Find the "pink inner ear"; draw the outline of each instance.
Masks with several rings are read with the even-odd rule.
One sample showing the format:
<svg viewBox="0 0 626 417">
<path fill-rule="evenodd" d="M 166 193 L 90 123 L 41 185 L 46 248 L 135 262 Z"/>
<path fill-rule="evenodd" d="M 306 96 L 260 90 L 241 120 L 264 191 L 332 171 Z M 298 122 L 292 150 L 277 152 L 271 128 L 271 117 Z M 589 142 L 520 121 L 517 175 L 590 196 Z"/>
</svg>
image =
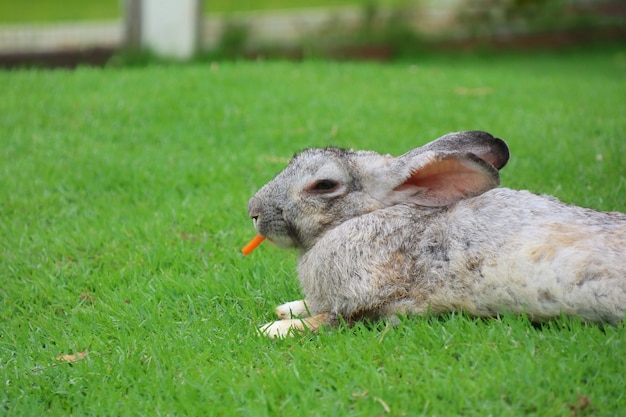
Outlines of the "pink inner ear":
<svg viewBox="0 0 626 417">
<path fill-rule="evenodd" d="M 401 192 L 416 189 L 408 199 L 416 203 L 428 206 L 438 206 L 450 204 L 471 195 L 476 195 L 497 185 L 489 174 L 481 167 L 477 165 L 472 161 L 455 158 L 440 160 L 435 160 L 413 172 L 409 178 L 393 190 Z"/>
<path fill-rule="evenodd" d="M 459 191 L 476 185 L 476 170 L 466 166 L 457 160 L 444 160 L 434 164 L 429 164 L 421 169 L 413 173 L 400 187 L 406 187 L 415 186 L 428 189 L 437 189 L 448 188 L 453 185 Z"/>
</svg>

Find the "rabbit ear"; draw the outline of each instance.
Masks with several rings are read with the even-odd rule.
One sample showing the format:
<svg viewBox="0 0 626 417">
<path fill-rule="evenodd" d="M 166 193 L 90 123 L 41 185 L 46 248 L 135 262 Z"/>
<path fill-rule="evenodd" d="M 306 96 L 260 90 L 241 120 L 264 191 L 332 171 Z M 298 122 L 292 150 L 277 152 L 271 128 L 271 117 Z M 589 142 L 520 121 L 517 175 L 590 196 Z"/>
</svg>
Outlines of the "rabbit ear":
<svg viewBox="0 0 626 417">
<path fill-rule="evenodd" d="M 407 203 L 431 207 L 437 207 L 446 206 L 466 198 L 478 195 L 499 185 L 499 175 L 497 169 L 491 164 L 471 153 L 426 152 L 416 155 L 406 154 L 396 159 L 391 166 L 392 180 L 379 182 L 382 187 L 386 181 L 389 187 L 384 196 L 379 197 L 384 204 L 391 205 Z"/>
<path fill-rule="evenodd" d="M 429 151 L 440 152 L 449 152 L 472 153 L 491 164 L 498 170 L 504 167 L 509 159 L 509 150 L 505 141 L 486 132 L 480 131 L 462 131 L 464 132 L 449 133 L 421 147 L 409 152 L 410 153 L 417 154 Z"/>
</svg>

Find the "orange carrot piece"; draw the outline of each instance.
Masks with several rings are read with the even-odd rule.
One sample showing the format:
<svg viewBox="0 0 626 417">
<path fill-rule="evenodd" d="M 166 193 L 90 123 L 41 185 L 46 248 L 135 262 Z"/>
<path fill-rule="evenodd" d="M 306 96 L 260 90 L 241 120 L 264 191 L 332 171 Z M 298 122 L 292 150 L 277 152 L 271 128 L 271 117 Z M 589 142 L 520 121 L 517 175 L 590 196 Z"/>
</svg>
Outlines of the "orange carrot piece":
<svg viewBox="0 0 626 417">
<path fill-rule="evenodd" d="M 249 254 L 261 244 L 265 239 L 265 237 L 260 235 L 256 235 L 247 245 L 246 244 L 242 250 L 243 255 L 247 255 Z"/>
</svg>

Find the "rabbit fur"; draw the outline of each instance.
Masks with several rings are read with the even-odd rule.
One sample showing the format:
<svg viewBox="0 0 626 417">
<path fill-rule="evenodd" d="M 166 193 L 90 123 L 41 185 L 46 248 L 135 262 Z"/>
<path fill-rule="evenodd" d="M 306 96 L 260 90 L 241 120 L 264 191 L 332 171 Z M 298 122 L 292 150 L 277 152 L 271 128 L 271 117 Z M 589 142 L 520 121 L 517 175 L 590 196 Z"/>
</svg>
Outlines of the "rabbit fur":
<svg viewBox="0 0 626 417">
<path fill-rule="evenodd" d="M 504 312 L 525 313 L 532 321 L 544 321 L 562 314 L 579 316 L 585 321 L 616 324 L 623 320 L 626 307 L 626 213 L 602 212 L 565 204 L 552 197 L 536 195 L 530 192 L 499 188 L 499 170 L 508 162 L 509 152 L 505 142 L 485 132 L 471 131 L 449 134 L 396 158 L 367 151 L 349 151 L 335 148 L 309 149 L 295 155 L 287 167 L 250 199 L 248 209 L 258 233 L 279 246 L 299 248 L 298 276 L 306 299 L 283 304 L 275 310 L 280 320 L 263 325 L 259 331 L 271 337 L 282 337 L 307 328 L 315 332 L 322 325 L 335 325 L 340 318 L 350 324 L 365 318 L 394 317 L 399 314 L 418 314 L 463 311 L 473 316 L 488 317 Z"/>
</svg>

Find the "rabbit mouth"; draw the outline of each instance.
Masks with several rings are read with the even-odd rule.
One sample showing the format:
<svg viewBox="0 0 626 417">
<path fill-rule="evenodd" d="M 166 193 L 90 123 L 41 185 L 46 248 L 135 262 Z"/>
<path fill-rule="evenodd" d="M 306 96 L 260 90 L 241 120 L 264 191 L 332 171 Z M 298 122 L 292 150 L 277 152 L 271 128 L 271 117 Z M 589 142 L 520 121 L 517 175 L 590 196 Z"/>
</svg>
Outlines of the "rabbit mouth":
<svg viewBox="0 0 626 417">
<path fill-rule="evenodd" d="M 252 220 L 257 233 L 267 238 L 267 240 L 279 247 L 288 248 L 301 248 L 303 247 L 301 238 L 296 227 L 287 223 L 280 222 L 280 224 L 272 223 L 259 222 L 255 219 Z"/>
<path fill-rule="evenodd" d="M 263 232 L 265 233 L 257 232 L 261 235 L 265 237 L 268 241 L 277 246 L 283 248 L 297 248 L 301 247 L 298 241 L 293 236 L 289 234 L 281 233 Z"/>
<path fill-rule="evenodd" d="M 283 235 L 278 235 L 273 236 L 268 236 L 267 239 L 269 241 L 273 244 L 279 247 L 286 248 L 291 248 L 298 247 L 291 238 L 291 237 Z"/>
</svg>

